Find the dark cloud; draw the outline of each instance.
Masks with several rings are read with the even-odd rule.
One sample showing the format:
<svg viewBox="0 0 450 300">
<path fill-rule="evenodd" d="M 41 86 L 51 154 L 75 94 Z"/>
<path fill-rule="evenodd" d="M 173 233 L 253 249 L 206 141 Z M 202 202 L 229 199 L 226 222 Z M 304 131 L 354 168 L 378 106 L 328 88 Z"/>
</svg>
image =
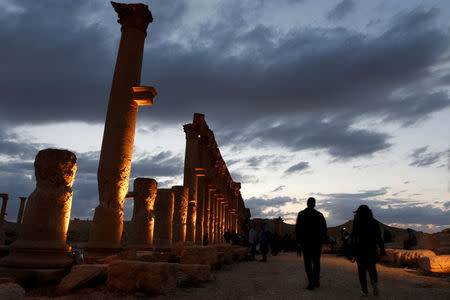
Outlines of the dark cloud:
<svg viewBox="0 0 450 300">
<path fill-rule="evenodd" d="M 432 165 L 439 161 L 439 159 L 446 153 L 444 152 L 427 152 L 429 146 L 426 146 L 415 149 L 410 156 L 413 160 L 409 165 L 412 166 L 420 167 L 424 167 Z"/>
<path fill-rule="evenodd" d="M 336 114 L 345 115 L 351 124 L 356 116 L 382 114 L 389 120 L 409 124 L 449 105 L 448 95 L 441 91 L 423 94 L 423 84 L 433 78 L 432 66 L 441 63 L 449 48 L 449 37 L 447 32 L 435 26 L 436 10 L 417 9 L 397 16 L 386 32 L 376 36 L 365 36 L 343 28 L 298 28 L 281 37 L 274 28 L 248 23 L 242 5 L 228 2 L 219 4 L 218 17 L 191 28 L 185 25 L 188 1 L 175 1 L 174 3 L 156 2 L 149 5 L 156 21 L 150 24 L 143 64 L 143 81 L 155 86 L 159 94 L 154 106 L 139 115 L 139 119 L 180 123 L 190 119 L 194 111 L 205 112 L 215 123 L 238 128 L 258 120 L 272 121 L 309 114 L 324 116 Z M 0 72 L 2 95 L 0 118 L 13 124 L 75 120 L 102 123 L 104 119 L 120 31 L 115 14 L 109 3 L 84 1 L 66 4 L 20 1 L 16 5 L 25 7 L 23 13 L 4 15 L 0 20 L 0 40 L 3 46 L 1 50 L 4 63 Z M 393 94 L 400 88 L 407 89 L 410 97 L 397 99 Z M 184 37 L 177 40 L 173 36 Z"/>
<path fill-rule="evenodd" d="M 386 197 L 387 188 L 383 188 L 378 190 L 365 191 L 358 193 L 349 193 L 321 194 L 321 198 L 318 199 L 317 204 L 318 209 L 327 211 L 328 215 L 327 222 L 333 225 L 341 224 L 353 218 L 353 213 L 360 205 L 365 204 L 371 208 L 376 218 L 383 223 L 392 224 L 419 224 L 423 225 L 432 224 L 439 226 L 449 226 L 450 215 L 450 211 L 439 208 L 432 205 L 425 205 L 426 201 L 412 201 L 408 199 Z"/>
<path fill-rule="evenodd" d="M 339 20 L 345 17 L 354 8 L 355 4 L 353 0 L 344 0 L 339 3 L 328 13 L 327 18 L 331 20 Z"/>
<path fill-rule="evenodd" d="M 250 208 L 252 214 L 252 218 L 256 218 L 277 217 L 286 214 L 281 212 L 280 208 L 288 204 L 295 204 L 300 203 L 298 199 L 285 196 L 286 197 L 276 197 L 268 199 L 252 197 L 249 199 L 245 200 L 245 204 L 247 208 Z"/>
<path fill-rule="evenodd" d="M 285 187 L 285 185 L 281 185 L 277 187 L 273 190 L 270 192 L 277 192 L 282 191 Z"/>
<path fill-rule="evenodd" d="M 353 129 L 347 121 L 339 119 L 329 120 L 322 120 L 312 119 L 300 123 L 297 121 L 287 122 L 283 122 L 275 126 L 259 131 L 241 132 L 239 136 L 236 132 L 229 135 L 231 143 L 257 147 L 272 146 L 283 146 L 295 151 L 310 149 L 321 149 L 327 151 L 332 157 L 342 159 L 349 159 L 361 156 L 369 156 L 376 152 L 388 149 L 391 145 L 388 141 L 389 136 L 386 134 L 364 129 Z"/>
<path fill-rule="evenodd" d="M 444 208 L 449 209 L 450 207 L 450 201 L 448 201 L 443 204 Z"/>
<path fill-rule="evenodd" d="M 303 161 L 297 164 L 293 165 L 286 170 L 285 173 L 288 174 L 297 173 L 305 170 L 310 168 L 310 166 L 308 162 L 305 162 Z"/>
<path fill-rule="evenodd" d="M 174 177 L 183 174 L 184 170 L 184 159 L 181 155 L 172 153 L 171 151 L 163 151 L 159 153 L 132 162 L 131 177 L 158 177 L 163 176 Z"/>
</svg>

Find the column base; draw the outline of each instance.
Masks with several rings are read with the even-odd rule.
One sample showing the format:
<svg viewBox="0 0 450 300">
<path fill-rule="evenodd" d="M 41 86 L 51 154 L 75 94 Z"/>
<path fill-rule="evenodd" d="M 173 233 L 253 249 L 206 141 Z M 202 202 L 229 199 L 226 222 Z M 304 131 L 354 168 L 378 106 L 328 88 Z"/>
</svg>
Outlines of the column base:
<svg viewBox="0 0 450 300">
<path fill-rule="evenodd" d="M 125 249 L 122 245 L 114 243 L 98 241 L 89 241 L 84 250 L 86 258 L 87 256 L 95 260 L 105 258 L 105 257 L 118 254 L 125 250 Z"/>
<path fill-rule="evenodd" d="M 71 252 L 71 246 L 64 244 L 53 244 L 49 242 L 27 242 L 19 241 L 12 244 L 9 249 L 9 255 L 0 260 L 0 266 L 10 268 L 23 268 L 44 269 L 63 268 L 67 268 L 73 265 L 74 261 L 73 257 L 70 256 Z"/>
</svg>

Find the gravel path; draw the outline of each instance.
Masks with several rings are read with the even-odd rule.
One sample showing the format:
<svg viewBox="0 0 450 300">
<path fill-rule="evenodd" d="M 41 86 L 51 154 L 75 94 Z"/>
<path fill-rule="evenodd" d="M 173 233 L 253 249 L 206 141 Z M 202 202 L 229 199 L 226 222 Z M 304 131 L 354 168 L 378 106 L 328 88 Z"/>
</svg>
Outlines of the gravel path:
<svg viewBox="0 0 450 300">
<path fill-rule="evenodd" d="M 255 261 L 251 262 L 236 263 L 224 270 L 215 272 L 216 280 L 197 287 L 178 288 L 174 293 L 164 296 L 160 296 L 155 299 L 211 299 L 215 300 L 224 299 L 354 299 L 361 299 L 361 294 L 357 274 L 356 263 L 352 263 L 344 258 L 328 255 L 322 256 L 321 287 L 312 291 L 306 290 L 307 281 L 303 265 L 303 260 L 292 253 L 283 253 L 274 257 L 269 255 L 267 263 Z M 424 276 L 413 270 L 377 265 L 379 279 L 380 297 L 375 297 L 370 294 L 369 299 L 425 299 L 429 300 L 450 299 L 450 277 L 436 277 Z"/>
</svg>

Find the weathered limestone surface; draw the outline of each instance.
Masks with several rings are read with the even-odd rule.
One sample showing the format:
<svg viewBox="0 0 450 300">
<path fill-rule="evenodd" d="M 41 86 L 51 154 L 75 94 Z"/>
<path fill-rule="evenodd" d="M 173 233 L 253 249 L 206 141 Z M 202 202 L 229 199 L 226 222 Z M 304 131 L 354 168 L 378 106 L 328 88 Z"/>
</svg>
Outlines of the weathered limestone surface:
<svg viewBox="0 0 450 300">
<path fill-rule="evenodd" d="M 177 265 L 170 263 L 155 263 L 136 261 L 115 261 L 109 265 L 107 272 L 107 286 L 110 291 L 134 292 L 139 291 L 159 294 L 168 292 L 171 290 L 176 288 L 177 282 L 176 276 L 177 270 Z"/>
<path fill-rule="evenodd" d="M 427 273 L 431 272 L 434 273 L 450 273 L 450 255 L 443 255 L 439 256 L 425 256 L 420 258 L 418 264 L 421 270 Z"/>
<path fill-rule="evenodd" d="M 170 189 L 157 189 L 157 196 L 155 202 L 155 216 L 154 239 L 154 245 L 156 249 L 170 249 L 172 241 L 172 227 L 173 219 L 174 197 L 173 191 Z"/>
<path fill-rule="evenodd" d="M 213 280 L 214 278 L 211 272 L 211 266 L 207 265 L 199 264 L 181 264 L 177 265 L 177 274 L 177 286 L 181 286 L 185 284 L 199 282 L 204 282 Z"/>
<path fill-rule="evenodd" d="M 429 250 L 414 250 L 392 249 L 386 249 L 386 256 L 382 257 L 379 259 L 383 262 L 391 263 L 395 265 L 402 266 L 406 265 L 407 266 L 413 266 L 417 267 L 419 262 L 420 258 L 428 256 L 429 257 L 437 255 L 433 251 Z"/>
<path fill-rule="evenodd" d="M 104 255 L 121 249 L 120 242 L 123 229 L 123 206 L 125 197 L 128 191 L 128 187 L 134 140 L 138 105 L 148 104 L 135 97 L 134 88 L 139 86 L 141 74 L 144 44 L 148 24 L 153 20 L 146 4 L 122 4 L 111 2 L 118 15 L 122 33 L 115 68 L 106 118 L 98 171 L 99 204 L 95 211 L 90 239 L 87 249 L 93 255 Z"/>
<path fill-rule="evenodd" d="M 187 246 L 183 248 L 181 253 L 180 262 L 182 264 L 204 264 L 208 265 L 212 267 L 216 265 L 217 259 L 217 251 L 214 247 L 208 246 Z"/>
<path fill-rule="evenodd" d="M 104 264 L 86 264 L 82 265 L 77 265 L 72 267 L 69 274 L 64 277 L 59 284 L 56 291 L 60 294 L 68 293 L 73 290 L 77 288 L 82 286 L 88 282 L 94 280 L 104 277 L 106 278 L 107 270 L 108 265 Z"/>
<path fill-rule="evenodd" d="M 173 230 L 172 241 L 173 243 L 180 242 L 185 242 L 186 238 L 186 231 L 188 208 L 188 194 L 189 188 L 182 186 L 173 186 L 172 190 L 174 194 L 174 201 L 173 224 Z"/>
<path fill-rule="evenodd" d="M 27 268 L 54 268 L 71 266 L 73 259 L 68 256 L 71 247 L 65 243 L 70 217 L 73 191 L 72 186 L 77 168 L 77 160 L 75 155 L 68 150 L 47 149 L 39 151 L 34 162 L 36 182 L 36 188 L 30 195 L 26 205 L 24 217 L 20 229 L 17 241 L 10 246 L 10 255 L 0 261 L 3 266 Z"/>
<path fill-rule="evenodd" d="M 0 299 L 5 300 L 16 300 L 25 299 L 25 290 L 19 285 L 15 283 L 9 283 L 11 282 L 7 283 L 1 283 L 0 286 Z"/>
<path fill-rule="evenodd" d="M 224 254 L 224 263 L 227 264 L 232 264 L 233 260 L 233 249 L 232 245 L 228 244 L 214 244 L 213 247 L 219 252 L 223 252 Z"/>
<path fill-rule="evenodd" d="M 238 246 L 232 246 L 232 256 L 234 261 L 243 261 L 247 260 L 249 249 L 250 248 Z"/>
<path fill-rule="evenodd" d="M 131 227 L 129 243 L 129 247 L 136 248 L 150 248 L 153 242 L 154 222 L 154 207 L 157 191 L 157 184 L 156 180 L 149 178 L 136 178 L 134 181 L 134 199 L 133 216 L 131 222 Z"/>
</svg>

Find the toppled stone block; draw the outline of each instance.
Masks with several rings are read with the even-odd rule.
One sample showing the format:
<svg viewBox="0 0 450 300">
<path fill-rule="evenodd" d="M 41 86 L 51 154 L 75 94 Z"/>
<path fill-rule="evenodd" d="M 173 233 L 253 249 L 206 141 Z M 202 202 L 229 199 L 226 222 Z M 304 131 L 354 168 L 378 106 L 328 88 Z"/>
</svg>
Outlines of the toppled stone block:
<svg viewBox="0 0 450 300">
<path fill-rule="evenodd" d="M 213 247 L 219 252 L 223 252 L 224 256 L 224 264 L 232 264 L 233 258 L 233 250 L 231 245 L 229 244 L 214 244 Z"/>
<path fill-rule="evenodd" d="M 419 260 L 419 268 L 426 273 L 450 273 L 450 255 L 443 255 L 439 256 L 429 256 L 421 257 Z"/>
<path fill-rule="evenodd" d="M 154 263 L 138 261 L 130 261 L 118 260 L 120 261 L 115 261 L 108 266 L 107 273 L 107 288 L 112 291 L 133 292 L 137 292 L 137 291 L 150 293 L 163 294 L 168 292 L 171 290 L 176 288 L 177 281 L 176 277 L 177 269 L 177 265 L 170 263 Z"/>
<path fill-rule="evenodd" d="M 408 266 L 417 267 L 419 262 L 420 258 L 427 256 L 437 256 L 434 252 L 430 250 L 414 250 L 392 249 L 386 249 L 386 256 L 380 258 L 382 262 L 391 263 L 395 265 L 402 266 Z"/>
<path fill-rule="evenodd" d="M 177 264 L 178 269 L 177 274 L 177 286 L 179 286 L 190 283 L 210 281 L 214 279 L 213 275 L 211 273 L 211 268 L 209 265 L 195 264 Z"/>
<path fill-rule="evenodd" d="M 68 293 L 73 290 L 89 282 L 97 279 L 101 280 L 101 279 L 106 277 L 107 271 L 107 265 L 103 264 L 86 264 L 82 265 L 77 265 L 72 268 L 69 274 L 62 279 L 57 288 L 58 294 L 63 294 Z"/>
<path fill-rule="evenodd" d="M 5 300 L 17 300 L 24 299 L 25 297 L 25 290 L 19 285 L 15 283 L 4 283 L 0 284 L 0 299 Z"/>
<path fill-rule="evenodd" d="M 232 256 L 234 261 L 243 261 L 247 260 L 249 251 L 249 248 L 240 246 L 232 246 Z"/>
<path fill-rule="evenodd" d="M 204 264 L 213 267 L 217 264 L 217 251 L 214 247 L 208 246 L 185 246 L 181 252 L 180 263 L 183 264 Z"/>
</svg>

